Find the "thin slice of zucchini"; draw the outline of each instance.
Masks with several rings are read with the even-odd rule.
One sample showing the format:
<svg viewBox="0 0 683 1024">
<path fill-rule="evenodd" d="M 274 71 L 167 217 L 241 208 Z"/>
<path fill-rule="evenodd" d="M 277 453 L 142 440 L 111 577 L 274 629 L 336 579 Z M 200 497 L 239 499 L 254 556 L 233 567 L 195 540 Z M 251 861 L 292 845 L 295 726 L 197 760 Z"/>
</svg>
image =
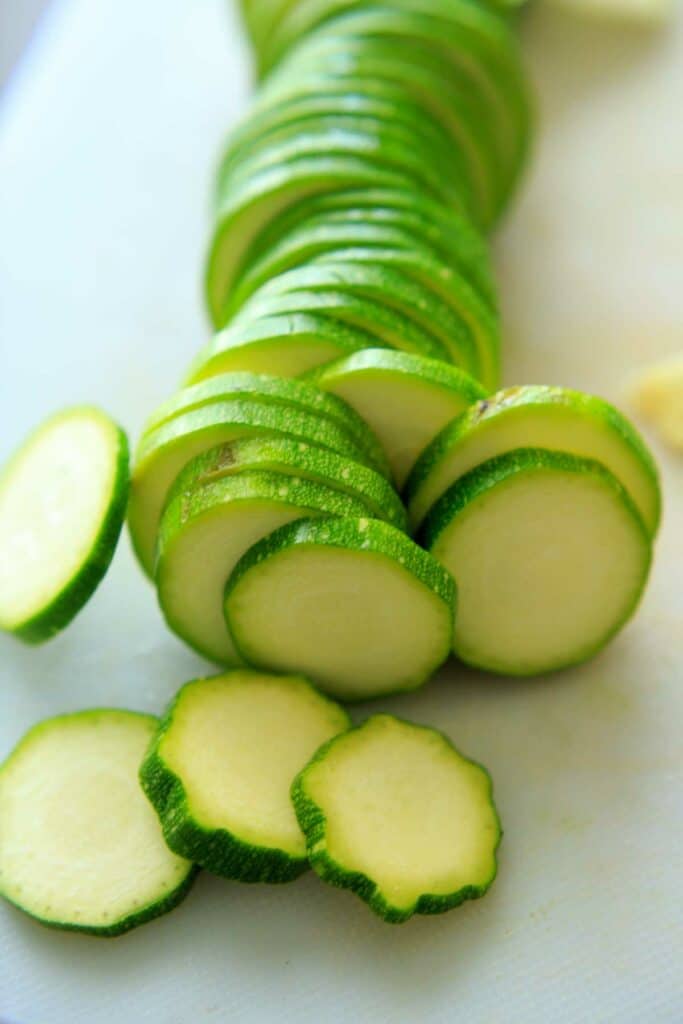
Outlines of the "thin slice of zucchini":
<svg viewBox="0 0 683 1024">
<path fill-rule="evenodd" d="M 171 484 L 190 459 L 206 450 L 241 437 L 268 436 L 281 436 L 316 444 L 362 462 L 366 461 L 364 454 L 346 432 L 316 416 L 291 409 L 284 410 L 263 402 L 244 400 L 212 403 L 179 415 L 143 436 L 137 450 L 128 509 L 128 524 L 134 548 L 143 568 L 150 576 L 153 570 L 157 531 L 160 517 Z"/>
<path fill-rule="evenodd" d="M 320 313 L 286 313 L 281 315 L 265 316 L 254 315 L 240 324 L 232 324 L 215 335 L 202 349 L 191 365 L 186 384 L 194 384 L 225 373 L 240 371 L 275 374 L 281 377 L 293 377 L 323 363 L 369 346 L 383 345 L 382 338 L 370 334 L 361 328 Z"/>
<path fill-rule="evenodd" d="M 164 842 L 158 820 L 138 784 L 138 768 L 158 722 L 151 716 L 122 710 L 96 709 L 59 716 L 39 723 L 28 732 L 0 768 L 0 893 L 18 908 L 48 926 L 106 936 L 119 935 L 174 908 L 188 892 L 196 872 L 191 862 L 172 853 Z"/>
<path fill-rule="evenodd" d="M 359 413 L 379 439 L 388 458 L 397 487 L 401 488 L 417 457 L 442 428 L 471 404 L 485 396 L 485 390 L 475 379 L 460 369 L 443 362 L 408 353 L 377 349 L 367 349 L 320 368 L 311 375 L 319 387 L 342 398 Z"/>
<path fill-rule="evenodd" d="M 232 399 L 266 401 L 287 409 L 293 408 L 305 413 L 313 414 L 347 432 L 366 455 L 369 463 L 386 476 L 391 475 L 381 446 L 359 414 L 343 400 L 317 387 L 313 382 L 257 373 L 237 372 L 217 375 L 197 384 L 182 388 L 156 409 L 145 425 L 145 433 L 176 416 L 218 401 L 228 401 Z"/>
<path fill-rule="evenodd" d="M 413 530 L 417 528 L 431 507 L 454 481 L 483 461 L 517 448 L 534 447 L 560 451 L 599 461 L 615 476 L 630 494 L 651 534 L 656 535 L 660 517 L 661 499 L 657 467 L 645 443 L 630 422 L 613 406 L 599 398 L 563 388 L 533 385 L 506 389 L 474 405 L 442 431 L 420 457 L 406 485 L 405 497 Z"/>
<path fill-rule="evenodd" d="M 272 472 L 254 470 L 222 477 L 191 488 L 182 478 L 172 492 L 160 524 L 155 575 L 160 606 L 170 628 L 197 651 L 218 664 L 233 665 L 243 663 L 224 622 L 223 597 L 226 581 L 236 563 L 253 544 L 284 524 L 317 514 L 345 516 L 373 515 L 364 500 L 320 483 Z M 187 468 L 192 475 L 194 468 L 191 464 Z"/>
<path fill-rule="evenodd" d="M 575 665 L 594 655 L 624 626 L 636 608 L 648 576 L 651 558 L 651 538 L 631 498 L 615 477 L 598 462 L 568 454 L 538 449 L 518 449 L 485 462 L 459 479 L 432 508 L 419 533 L 420 541 L 456 578 L 460 595 L 454 633 L 454 651 L 460 659 L 478 668 L 511 675 L 533 675 Z"/>
<path fill-rule="evenodd" d="M 84 406 L 61 411 L 43 423 L 28 439 L 9 462 L 0 477 L 0 627 L 30 644 L 46 641 L 65 627 L 86 603 L 102 579 L 112 559 L 125 513 L 128 491 L 128 445 L 125 435 L 100 409 Z"/>
<path fill-rule="evenodd" d="M 343 700 L 366 699 L 421 686 L 447 657 L 451 640 L 455 598 L 454 582 L 444 569 L 402 533 L 384 522 L 363 518 L 305 520 L 282 527 L 252 547 L 235 566 L 225 590 L 225 614 L 235 645 L 247 663 L 271 671 L 301 671 L 327 692 Z"/>
<path fill-rule="evenodd" d="M 313 444 L 280 437 L 242 438 L 225 445 L 221 445 L 197 456 L 181 471 L 173 487 L 174 493 L 181 493 L 225 477 L 248 471 L 262 471 L 319 483 L 348 495 L 364 503 L 372 516 L 384 520 L 406 533 L 407 521 L 405 509 L 398 495 L 386 477 L 368 466 Z"/>
<path fill-rule="evenodd" d="M 290 882 L 308 869 L 305 841 L 288 796 L 292 780 L 320 745 L 349 727 L 347 712 L 317 692 L 302 676 L 272 676 L 241 669 L 220 676 L 196 680 L 183 686 L 166 712 L 139 772 L 142 786 L 160 818 L 166 842 L 171 849 L 216 874 L 245 882 Z"/>
<path fill-rule="evenodd" d="M 484 895 L 496 876 L 496 851 L 502 835 L 489 776 L 481 766 L 461 755 L 443 733 L 381 713 L 326 743 L 294 780 L 291 796 L 300 826 L 305 833 L 310 864 L 325 882 L 353 891 L 387 922 L 400 923 L 416 914 L 437 914 Z"/>
</svg>

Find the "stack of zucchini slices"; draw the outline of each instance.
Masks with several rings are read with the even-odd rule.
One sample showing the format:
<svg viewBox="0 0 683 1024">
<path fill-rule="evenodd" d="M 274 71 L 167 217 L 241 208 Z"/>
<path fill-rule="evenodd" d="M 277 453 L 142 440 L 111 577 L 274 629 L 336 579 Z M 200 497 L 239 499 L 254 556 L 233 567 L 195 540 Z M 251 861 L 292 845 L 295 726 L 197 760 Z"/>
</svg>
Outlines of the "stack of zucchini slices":
<svg viewBox="0 0 683 1024">
<path fill-rule="evenodd" d="M 494 4 L 460 0 L 243 0 L 263 80 L 248 116 L 232 134 L 217 173 L 214 228 L 207 268 L 207 301 L 217 333 L 193 360 L 184 388 L 152 416 L 137 451 L 128 520 L 141 563 L 154 580 L 169 625 L 200 652 L 221 665 L 307 673 L 329 694 L 343 699 L 374 697 L 423 684 L 451 650 L 471 666 L 509 674 L 535 674 L 573 664 L 596 652 L 630 617 L 645 583 L 659 512 L 659 483 L 651 457 L 632 427 L 607 403 L 558 388 L 529 387 L 496 393 L 500 362 L 498 313 L 486 239 L 513 192 L 529 145 L 531 104 L 509 15 Z"/>
</svg>

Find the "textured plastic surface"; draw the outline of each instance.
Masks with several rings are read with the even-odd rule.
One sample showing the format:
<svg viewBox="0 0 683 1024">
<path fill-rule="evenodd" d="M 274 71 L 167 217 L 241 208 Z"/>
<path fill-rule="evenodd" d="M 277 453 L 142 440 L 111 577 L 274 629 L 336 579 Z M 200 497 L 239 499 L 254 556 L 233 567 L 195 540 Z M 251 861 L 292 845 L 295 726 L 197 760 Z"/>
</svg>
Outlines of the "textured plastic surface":
<svg viewBox="0 0 683 1024">
<path fill-rule="evenodd" d="M 443 916 L 390 929 L 353 898 L 321 884 L 312 873 L 282 889 L 231 884 L 204 874 L 179 910 L 111 943 L 47 930 L 0 905 L 0 1020 L 20 1024 L 202 1024 L 229 1020 L 302 1024 L 454 1024 L 678 1024 L 683 1014 L 681 879 L 683 656 L 683 461 L 657 448 L 664 473 L 664 518 L 651 585 L 639 616 L 610 648 L 589 665 L 545 681 L 493 680 L 449 666 L 422 693 L 370 705 L 444 729 L 462 751 L 490 768 L 504 828 L 498 881 L 486 898 Z M 225 128 L 244 109 L 249 74 L 236 14 L 224 0 L 61 0 L 4 99 L 0 135 L 0 458 L 8 454 L 36 421 L 60 405 L 86 400 L 100 403 L 135 436 L 148 412 L 176 386 L 192 354 L 209 335 L 200 304 L 200 269 L 208 221 L 209 178 Z M 555 383 L 592 390 L 618 402 L 628 371 L 674 352 L 682 339 L 683 133 L 675 130 L 683 103 L 683 8 L 673 31 L 651 34 L 567 18 L 540 5 L 527 13 L 523 31 L 542 99 L 544 130 L 521 201 L 508 217 L 497 243 L 505 320 L 505 383 Z M 76 623 L 43 649 L 25 649 L 10 638 L 0 638 L 0 757 L 42 716 L 100 703 L 158 712 L 178 686 L 207 668 L 164 628 L 152 590 L 137 568 L 124 538 L 109 575 Z"/>
</svg>

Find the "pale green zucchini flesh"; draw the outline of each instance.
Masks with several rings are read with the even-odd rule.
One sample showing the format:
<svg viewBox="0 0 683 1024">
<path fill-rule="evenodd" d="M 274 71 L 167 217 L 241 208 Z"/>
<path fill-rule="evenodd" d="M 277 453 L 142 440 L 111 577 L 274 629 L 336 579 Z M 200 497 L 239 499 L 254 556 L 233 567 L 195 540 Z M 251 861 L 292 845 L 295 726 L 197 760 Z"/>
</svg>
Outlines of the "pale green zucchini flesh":
<svg viewBox="0 0 683 1024">
<path fill-rule="evenodd" d="M 485 770 L 459 753 L 445 735 L 382 713 L 326 743 L 297 777 L 292 788 L 292 800 L 306 840 L 311 865 L 325 882 L 354 891 L 385 921 L 399 924 L 414 914 L 437 914 L 484 894 L 495 878 L 497 849 L 501 833 L 489 776 Z"/>
<path fill-rule="evenodd" d="M 139 786 L 138 769 L 158 722 L 151 716 L 121 710 L 99 709 L 58 716 L 33 726 L 0 768 L 0 893 L 21 910 L 48 926 L 106 936 L 119 935 L 174 908 L 188 891 L 196 871 L 191 862 L 171 852 L 164 841 L 160 825 Z"/>
<path fill-rule="evenodd" d="M 320 388 L 342 398 L 366 421 L 383 446 L 397 487 L 401 488 L 420 453 L 448 423 L 485 394 L 483 387 L 470 375 L 451 365 L 414 354 L 377 349 L 367 349 L 312 372 L 312 377 Z"/>
<path fill-rule="evenodd" d="M 167 711 L 139 772 L 143 788 L 160 817 L 166 843 L 177 853 L 221 876 L 246 882 L 288 882 L 308 869 L 305 841 L 290 801 L 289 790 L 295 775 L 321 745 L 350 725 L 346 712 L 319 693 L 301 676 L 272 676 L 242 669 L 220 676 L 196 680 L 183 686 Z"/>
<path fill-rule="evenodd" d="M 423 684 L 447 657 L 451 640 L 456 588 L 447 572 L 401 532 L 383 522 L 366 518 L 337 519 L 305 520 L 280 528 L 250 549 L 237 564 L 226 585 L 225 614 L 236 647 L 247 663 L 269 671 L 302 671 L 322 689 L 341 700 L 360 700 L 415 688 Z"/>
<path fill-rule="evenodd" d="M 431 507 L 452 483 L 467 472 L 488 459 L 518 448 L 539 447 L 598 460 L 615 476 L 629 493 L 651 534 L 656 535 L 660 517 L 661 497 L 656 464 L 643 440 L 632 425 L 614 406 L 599 398 L 560 387 L 530 385 L 505 389 L 475 404 L 441 432 L 419 458 L 407 483 L 404 493 L 412 528 L 417 528 Z"/>
<path fill-rule="evenodd" d="M 6 466 L 0 478 L 0 627 L 31 643 L 44 642 L 66 626 L 90 598 L 111 562 L 124 518 L 128 492 L 128 446 L 124 433 L 99 409 L 84 406 L 67 409 L 48 419 L 33 433 Z"/>
<path fill-rule="evenodd" d="M 263 471 L 245 471 L 192 487 L 181 484 L 172 494 L 161 521 L 155 577 L 159 603 L 169 627 L 197 651 L 218 664 L 229 665 L 242 664 L 242 659 L 226 626 L 223 609 L 223 594 L 226 582 L 234 566 L 250 547 L 277 528 L 295 520 L 316 515 L 372 515 L 364 501 L 319 483 Z"/>
<path fill-rule="evenodd" d="M 508 675 L 533 675 L 570 666 L 593 656 L 620 630 L 635 610 L 647 578 L 651 556 L 651 539 L 631 499 L 616 478 L 597 462 L 562 453 L 521 448 L 481 464 L 454 484 L 432 508 L 419 535 L 422 544 L 455 576 L 460 594 L 454 630 L 454 653 L 469 665 Z"/>
</svg>

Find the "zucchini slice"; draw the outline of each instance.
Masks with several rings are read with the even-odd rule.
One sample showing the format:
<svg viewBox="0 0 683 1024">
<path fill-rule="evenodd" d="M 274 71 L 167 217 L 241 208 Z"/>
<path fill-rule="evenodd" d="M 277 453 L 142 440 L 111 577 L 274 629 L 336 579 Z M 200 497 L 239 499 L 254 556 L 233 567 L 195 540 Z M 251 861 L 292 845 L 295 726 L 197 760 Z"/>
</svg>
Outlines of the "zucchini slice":
<svg viewBox="0 0 683 1024">
<path fill-rule="evenodd" d="M 620 482 L 630 494 L 651 534 L 656 535 L 660 518 L 661 498 L 657 467 L 645 443 L 630 422 L 614 407 L 602 399 L 564 388 L 533 385 L 506 389 L 474 405 L 439 434 L 418 460 L 405 488 L 405 497 L 413 530 L 418 527 L 431 507 L 452 483 L 471 469 L 490 458 L 521 447 L 535 447 L 561 451 L 601 462 Z"/>
<path fill-rule="evenodd" d="M 317 218 L 334 225 L 369 225 L 393 228 L 418 239 L 421 244 L 435 251 L 450 265 L 459 271 L 491 306 L 495 307 L 495 290 L 488 246 L 482 235 L 465 216 L 415 191 L 396 187 L 383 189 L 361 188 L 310 196 L 278 216 L 262 234 L 245 269 L 245 277 L 257 272 L 258 261 L 267 260 L 272 251 L 285 244 L 290 233 L 305 229 L 307 224 L 315 224 Z M 273 275 L 265 273 L 263 280 Z"/>
<path fill-rule="evenodd" d="M 245 401 L 214 402 L 179 415 L 143 436 L 137 450 L 128 509 L 128 523 L 134 549 L 143 568 L 150 576 L 153 570 L 158 524 L 170 487 L 180 471 L 197 454 L 241 437 L 268 436 L 281 436 L 325 447 L 361 462 L 366 462 L 365 456 L 350 436 L 335 425 L 311 414 L 292 409 L 278 409 L 267 402 Z"/>
<path fill-rule="evenodd" d="M 300 826 L 305 833 L 310 864 L 325 882 L 353 891 L 387 922 L 400 923 L 416 914 L 437 914 L 484 895 L 496 876 L 496 851 L 502 835 L 489 776 L 481 766 L 461 755 L 443 733 L 381 713 L 326 743 L 300 773 L 292 785 L 292 799 Z"/>
<path fill-rule="evenodd" d="M 324 485 L 363 502 L 374 518 L 385 520 L 402 531 L 407 533 L 407 518 L 405 509 L 397 493 L 387 479 L 370 467 L 313 444 L 280 437 L 242 438 L 228 444 L 218 446 L 194 458 L 179 475 L 173 487 L 173 493 L 181 493 L 225 477 L 248 471 L 263 471 L 294 478 L 296 482 L 306 480 Z"/>
<path fill-rule="evenodd" d="M 13 456 L 0 477 L 0 627 L 28 643 L 43 643 L 65 627 L 86 603 L 102 579 L 112 559 L 124 518 L 128 493 L 128 445 L 124 433 L 100 409 L 84 406 L 61 411 L 42 424 Z"/>
<path fill-rule="evenodd" d="M 266 401 L 282 407 L 316 415 L 324 421 L 328 420 L 350 435 L 361 451 L 365 453 L 369 463 L 385 476 L 391 475 L 380 443 L 368 429 L 368 425 L 351 406 L 336 396 L 323 391 L 312 382 L 256 373 L 238 372 L 217 375 L 194 385 L 184 387 L 156 409 L 145 425 L 145 433 L 176 416 L 218 401 L 228 401 L 232 399 Z"/>
<path fill-rule="evenodd" d="M 456 578 L 460 595 L 454 631 L 454 652 L 462 661 L 479 668 L 510 675 L 533 675 L 578 664 L 595 654 L 622 628 L 636 608 L 648 576 L 651 558 L 651 538 L 631 498 L 615 477 L 598 462 L 568 454 L 538 449 L 520 449 L 488 460 L 459 479 L 432 508 L 419 533 L 420 541 Z"/>
<path fill-rule="evenodd" d="M 258 316 L 239 324 L 232 324 L 215 335 L 202 349 L 191 365 L 186 384 L 195 384 L 215 376 L 238 371 L 275 374 L 281 377 L 294 377 L 331 360 L 369 346 L 381 346 L 384 342 L 361 328 L 331 317 L 323 313 L 287 313 L 282 315 Z M 318 302 L 316 308 L 326 310 L 324 302 Z"/>
<path fill-rule="evenodd" d="M 342 398 L 359 413 L 383 445 L 396 485 L 400 490 L 420 453 L 446 424 L 477 400 L 485 397 L 485 390 L 473 377 L 451 365 L 414 354 L 378 349 L 367 349 L 314 371 L 312 377 L 321 388 Z"/>
<path fill-rule="evenodd" d="M 271 676 L 242 669 L 220 676 L 196 680 L 183 686 L 166 712 L 139 772 L 143 789 L 160 817 L 165 840 L 172 850 L 220 876 L 245 882 L 290 882 L 308 869 L 306 846 L 288 795 L 292 780 L 319 746 L 350 726 L 347 712 L 320 694 L 301 676 Z"/>
<path fill-rule="evenodd" d="M 284 524 L 312 515 L 373 516 L 373 511 L 359 493 L 354 496 L 318 482 L 273 472 L 245 471 L 191 487 L 185 474 L 174 488 L 160 524 L 155 578 L 160 605 L 169 627 L 195 649 L 218 664 L 233 665 L 243 663 L 226 626 L 223 610 L 223 594 L 226 582 L 235 564 L 253 544 Z M 196 468 L 191 463 L 186 469 L 191 476 Z M 354 465 L 349 462 L 347 467 L 352 475 Z M 201 476 L 201 465 L 196 469 Z"/>
<path fill-rule="evenodd" d="M 360 700 L 412 689 L 422 685 L 449 655 L 456 590 L 450 575 L 432 558 L 399 531 L 385 523 L 365 518 L 342 519 L 305 520 L 282 527 L 252 547 L 238 562 L 229 579 L 225 590 L 225 614 L 235 645 L 247 663 L 270 671 L 302 671 L 326 692 L 343 700 Z"/>
<path fill-rule="evenodd" d="M 317 292 L 340 291 L 381 306 L 391 313 L 397 313 L 429 338 L 429 349 L 425 345 L 424 354 L 456 363 L 478 377 L 491 372 L 485 365 L 473 331 L 469 324 L 429 287 L 392 266 L 352 259 L 328 259 L 320 258 L 313 263 L 287 271 L 272 280 L 255 294 L 242 310 L 240 317 L 266 312 L 262 304 L 277 296 L 286 299 L 300 291 Z M 388 339 L 397 347 L 406 348 L 399 340 Z"/>
<path fill-rule="evenodd" d="M 95 709 L 55 717 L 39 723 L 28 732 L 0 768 L 0 893 L 18 908 L 48 926 L 106 936 L 119 935 L 174 908 L 188 892 L 197 871 L 191 863 L 171 852 L 165 844 L 159 822 L 139 787 L 138 768 L 158 722 L 152 716 L 123 710 Z"/>
</svg>

